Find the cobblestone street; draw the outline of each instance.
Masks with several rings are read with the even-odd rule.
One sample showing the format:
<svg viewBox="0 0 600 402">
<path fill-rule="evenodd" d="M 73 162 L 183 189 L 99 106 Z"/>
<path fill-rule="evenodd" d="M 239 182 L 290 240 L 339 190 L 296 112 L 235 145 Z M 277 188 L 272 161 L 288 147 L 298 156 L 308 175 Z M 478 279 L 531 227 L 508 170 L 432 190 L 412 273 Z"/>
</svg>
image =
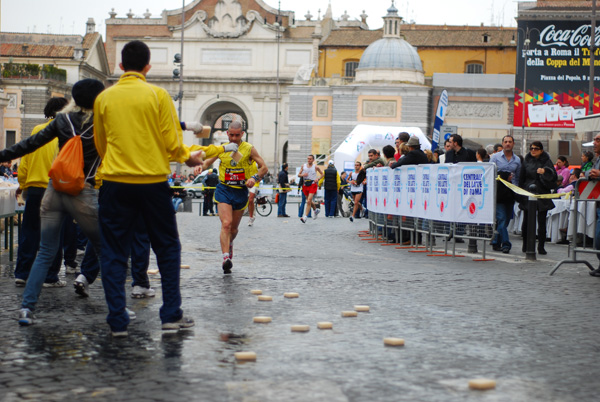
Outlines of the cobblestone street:
<svg viewBox="0 0 600 402">
<path fill-rule="evenodd" d="M 525 262 L 520 240 L 515 238 L 512 254 L 488 253 L 496 261 L 476 262 L 469 255 L 463 258 L 437 258 L 361 241 L 357 232 L 367 229 L 367 221 L 320 217 L 303 224 L 296 218 L 258 217 L 252 228 L 244 217 L 235 246 L 233 275 L 222 275 L 218 217 L 199 217 L 196 204 L 193 213 L 177 214 L 182 244 L 182 263 L 192 267 L 180 273 L 184 312 L 197 321 L 194 329 L 173 334 L 162 334 L 158 314 L 162 298 L 159 275 L 151 275 L 152 286 L 158 291 L 154 299 L 129 299 L 128 305 L 138 316 L 130 325 L 128 338 L 114 340 L 105 321 L 107 310 L 100 281 L 93 283 L 89 299 L 79 298 L 72 289 L 73 275 L 67 277 L 68 287 L 43 290 L 36 312 L 38 320 L 32 327 L 19 327 L 16 320 L 23 288 L 16 288 L 7 252 L 2 250 L 1 292 L 0 401 L 41 400 L 152 401 L 597 401 L 600 385 L 598 381 L 600 322 L 600 279 L 589 276 L 584 265 L 565 265 L 552 278 L 548 275 L 556 260 L 566 258 L 567 246 L 547 244 L 548 255 L 535 262 Z M 497 380 L 495 391 L 469 391 L 467 381 L 480 376 Z M 341 312 L 357 305 L 370 305 L 370 311 L 355 318 L 341 318 Z M 233 354 L 239 351 L 256 351 L 257 362 L 237 363 Z M 384 347 L 384 337 L 405 338 L 405 347 Z M 260 302 L 249 292 L 254 288 L 274 297 L 272 302 Z M 310 324 L 309 333 L 292 333 L 289 327 L 295 324 Z M 254 315 L 273 317 L 270 324 L 253 324 Z M 318 321 L 332 321 L 334 330 L 318 330 Z M 299 299 L 286 299 L 283 292 L 299 292 Z M 296 206 L 290 205 L 287 213 L 296 215 Z M 596 267 L 596 256 L 586 255 Z M 157 267 L 153 254 L 150 269 Z"/>
</svg>

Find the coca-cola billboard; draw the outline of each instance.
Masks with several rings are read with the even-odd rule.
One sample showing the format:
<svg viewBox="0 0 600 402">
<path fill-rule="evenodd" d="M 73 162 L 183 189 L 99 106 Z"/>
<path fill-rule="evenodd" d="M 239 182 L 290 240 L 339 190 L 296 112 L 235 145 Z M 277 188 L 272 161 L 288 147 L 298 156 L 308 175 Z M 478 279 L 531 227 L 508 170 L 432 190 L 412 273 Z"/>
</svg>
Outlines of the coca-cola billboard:
<svg viewBox="0 0 600 402">
<path fill-rule="evenodd" d="M 514 126 L 522 127 L 524 111 L 525 127 L 575 127 L 574 118 L 586 116 L 589 106 L 590 54 L 589 49 L 591 37 L 591 23 L 583 21 L 519 21 L 517 48 L 517 70 L 515 90 Z M 594 81 L 600 81 L 600 52 L 596 48 L 595 55 L 595 63 Z M 595 87 L 594 113 L 600 112 L 600 92 Z M 596 27 L 595 45 L 600 47 L 600 27 Z M 530 42 L 527 51 L 524 43 L 528 30 Z"/>
</svg>

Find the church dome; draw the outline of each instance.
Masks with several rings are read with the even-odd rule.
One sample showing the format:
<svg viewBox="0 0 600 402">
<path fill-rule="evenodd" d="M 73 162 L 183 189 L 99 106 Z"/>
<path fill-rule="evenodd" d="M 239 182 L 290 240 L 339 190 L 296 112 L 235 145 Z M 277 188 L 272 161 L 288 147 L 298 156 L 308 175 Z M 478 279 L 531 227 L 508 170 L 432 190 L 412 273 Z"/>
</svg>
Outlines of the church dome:
<svg viewBox="0 0 600 402">
<path fill-rule="evenodd" d="M 416 49 L 401 37 L 401 27 L 402 19 L 397 13 L 398 11 L 393 1 L 391 7 L 387 9 L 388 13 L 384 18 L 383 38 L 372 43 L 364 51 L 356 71 L 355 81 L 364 83 L 381 82 L 406 82 L 420 84 L 424 84 L 424 73 L 421 61 Z"/>
<path fill-rule="evenodd" d="M 380 39 L 368 46 L 364 52 L 359 62 L 358 69 L 376 68 L 393 69 L 403 69 L 421 71 L 423 70 L 420 58 L 415 48 L 403 39 L 399 38 L 388 37 Z"/>
</svg>

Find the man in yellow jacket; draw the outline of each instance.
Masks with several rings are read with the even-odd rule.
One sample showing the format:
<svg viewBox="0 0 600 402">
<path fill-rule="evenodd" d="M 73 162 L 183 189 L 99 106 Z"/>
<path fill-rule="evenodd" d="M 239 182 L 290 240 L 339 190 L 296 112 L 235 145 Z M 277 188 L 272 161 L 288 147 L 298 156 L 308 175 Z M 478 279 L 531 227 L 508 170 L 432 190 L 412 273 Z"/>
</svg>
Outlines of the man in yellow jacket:
<svg viewBox="0 0 600 402">
<path fill-rule="evenodd" d="M 109 310 L 107 321 L 111 328 L 113 336 L 127 336 L 128 315 L 125 308 L 126 303 L 125 284 L 128 257 L 133 237 L 136 219 L 141 215 L 145 222 L 161 276 L 163 299 L 160 315 L 163 330 L 176 330 L 193 326 L 195 321 L 183 315 L 179 285 L 180 273 L 180 242 L 167 177 L 170 172 L 169 160 L 185 163 L 189 166 L 196 166 L 202 163 L 203 150 L 193 152 L 182 141 L 182 132 L 172 99 L 166 90 L 146 82 L 146 75 L 150 69 L 150 50 L 142 41 L 131 41 L 122 48 L 120 68 L 125 72 L 116 84 L 100 94 L 94 103 L 94 123 L 96 148 L 103 161 L 103 181 L 99 196 L 99 220 L 102 243 L 100 259 L 103 285 Z M 223 152 L 223 146 L 205 149 L 207 156 Z"/>
<path fill-rule="evenodd" d="M 19 235 L 19 245 L 17 253 L 17 260 L 14 273 L 16 286 L 21 287 L 25 285 L 39 248 L 41 224 L 40 213 L 41 202 L 49 181 L 48 173 L 58 152 L 58 137 L 34 152 L 22 157 L 18 171 L 19 191 L 22 191 L 23 197 L 26 201 L 21 229 Z M 48 122 L 35 126 L 31 135 L 35 135 L 49 124 L 58 112 L 68 104 L 68 100 L 61 97 L 53 97 L 47 103 L 44 109 L 44 114 Z M 61 267 L 62 254 L 59 250 L 45 280 L 45 286 L 65 286 L 65 281 L 59 281 L 58 274 Z"/>
</svg>

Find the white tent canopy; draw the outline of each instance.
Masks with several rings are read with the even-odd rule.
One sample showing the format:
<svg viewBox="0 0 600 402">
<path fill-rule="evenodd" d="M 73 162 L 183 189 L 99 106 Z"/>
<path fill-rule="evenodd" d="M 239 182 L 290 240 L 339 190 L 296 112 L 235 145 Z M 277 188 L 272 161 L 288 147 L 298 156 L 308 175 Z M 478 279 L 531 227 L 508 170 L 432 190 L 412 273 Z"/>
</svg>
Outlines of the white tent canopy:
<svg viewBox="0 0 600 402">
<path fill-rule="evenodd" d="M 577 133 L 584 132 L 600 132 L 600 114 L 594 114 L 590 115 L 575 119 L 575 128 Z M 583 143 L 582 146 L 585 147 L 593 147 L 593 141 L 591 142 Z"/>
<path fill-rule="evenodd" d="M 353 163 L 361 152 L 366 147 L 380 149 L 387 145 L 394 146 L 395 140 L 400 132 L 407 132 L 412 136 L 416 136 L 419 138 L 422 150 L 431 149 L 431 144 L 420 128 L 416 127 L 386 126 L 361 125 L 356 126 L 340 146 L 334 152 L 333 158 L 336 169 L 340 172 L 344 171 L 346 166 L 353 170 Z"/>
<path fill-rule="evenodd" d="M 575 119 L 575 126 L 576 132 L 595 132 L 600 131 L 600 114 L 594 114 Z"/>
</svg>

